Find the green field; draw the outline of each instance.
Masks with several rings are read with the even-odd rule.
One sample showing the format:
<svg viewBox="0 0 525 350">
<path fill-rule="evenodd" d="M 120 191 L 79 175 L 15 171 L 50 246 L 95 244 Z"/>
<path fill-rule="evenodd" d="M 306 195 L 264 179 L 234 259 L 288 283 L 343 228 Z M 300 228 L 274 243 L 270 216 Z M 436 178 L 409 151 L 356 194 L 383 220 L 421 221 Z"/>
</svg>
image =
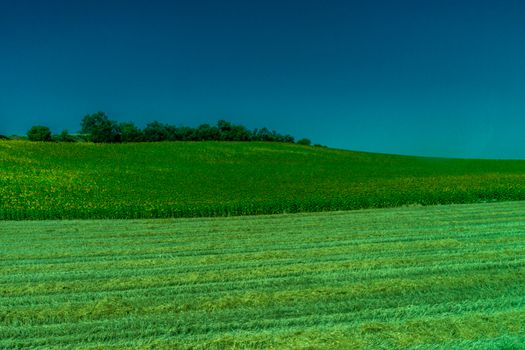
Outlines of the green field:
<svg viewBox="0 0 525 350">
<path fill-rule="evenodd" d="M 365 210 L 340 212 L 241 217 L 144 220 L 6 221 L 0 225 L 0 349 L 207 349 L 211 348 L 384 349 L 521 349 L 525 341 L 525 202 L 496 203 Z"/>
<path fill-rule="evenodd" d="M 0 141 L 0 219 L 15 220 L 34 219 L 156 218 L 305 212 L 398 206 L 410 204 L 465 203 L 512 200 L 525 200 L 525 161 L 470 160 L 411 157 L 355 152 L 278 143 L 192 142 L 172 142 L 141 144 L 43 143 L 18 141 Z"/>
</svg>

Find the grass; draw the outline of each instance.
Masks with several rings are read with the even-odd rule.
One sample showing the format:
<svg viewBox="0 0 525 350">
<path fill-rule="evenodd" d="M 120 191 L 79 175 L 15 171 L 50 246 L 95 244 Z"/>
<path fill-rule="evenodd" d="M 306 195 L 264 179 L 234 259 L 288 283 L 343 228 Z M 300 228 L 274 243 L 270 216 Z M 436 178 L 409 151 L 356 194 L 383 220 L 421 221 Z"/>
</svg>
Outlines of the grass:
<svg viewBox="0 0 525 350">
<path fill-rule="evenodd" d="M 23 141 L 0 141 L 0 220 L 49 219 L 144 218 L 192 217 L 327 211 L 398 206 L 416 204 L 474 203 L 492 201 L 525 200 L 525 161 L 443 159 L 364 153 L 277 143 L 187 142 L 138 144 L 34 143 Z"/>
<path fill-rule="evenodd" d="M 525 201 L 480 204 L 436 206 L 285 215 L 219 218 L 141 220 L 25 221 L 4 221 L 0 226 L 0 348 L 5 349 L 230 349 L 234 348 L 359 349 L 523 349 L 525 341 Z"/>
</svg>

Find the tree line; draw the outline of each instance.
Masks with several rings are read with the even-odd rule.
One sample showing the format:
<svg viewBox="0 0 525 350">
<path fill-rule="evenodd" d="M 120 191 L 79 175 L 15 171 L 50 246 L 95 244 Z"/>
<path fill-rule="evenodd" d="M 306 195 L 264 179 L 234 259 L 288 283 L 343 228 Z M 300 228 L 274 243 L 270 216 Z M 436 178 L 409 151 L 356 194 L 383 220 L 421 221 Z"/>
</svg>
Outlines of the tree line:
<svg viewBox="0 0 525 350">
<path fill-rule="evenodd" d="M 66 129 L 59 134 L 53 135 L 50 129 L 46 126 L 33 126 L 27 133 L 27 138 L 32 141 L 50 141 L 69 142 L 88 141 L 96 143 L 147 142 L 172 141 L 260 141 L 294 143 L 310 146 L 311 142 L 307 137 L 297 140 L 291 135 L 278 133 L 265 127 L 248 130 L 245 126 L 236 124 L 223 120 L 219 120 L 216 125 L 202 124 L 197 127 L 177 126 L 154 121 L 148 124 L 142 129 L 138 127 L 132 122 L 125 122 L 119 123 L 110 119 L 103 111 L 85 115 L 81 122 L 81 131 L 77 134 L 70 134 Z"/>
</svg>

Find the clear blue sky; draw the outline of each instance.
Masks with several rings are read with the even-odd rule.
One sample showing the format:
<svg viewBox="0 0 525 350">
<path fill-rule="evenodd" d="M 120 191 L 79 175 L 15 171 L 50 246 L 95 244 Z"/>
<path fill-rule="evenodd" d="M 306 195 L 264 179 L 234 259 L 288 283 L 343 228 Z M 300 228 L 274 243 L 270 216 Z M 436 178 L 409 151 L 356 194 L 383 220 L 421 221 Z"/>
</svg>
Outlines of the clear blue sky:
<svg viewBox="0 0 525 350">
<path fill-rule="evenodd" d="M 44 124 L 59 132 L 63 129 L 77 132 L 80 120 L 85 114 L 101 110 L 117 121 L 133 121 L 142 126 L 152 120 L 192 126 L 222 118 L 253 128 L 263 126 L 338 148 L 406 154 L 467 157 L 525 158 L 525 1 L 466 0 L 360 1 L 256 0 L 116 1 L 0 0 L 0 134 L 24 134 L 31 125 Z"/>
</svg>

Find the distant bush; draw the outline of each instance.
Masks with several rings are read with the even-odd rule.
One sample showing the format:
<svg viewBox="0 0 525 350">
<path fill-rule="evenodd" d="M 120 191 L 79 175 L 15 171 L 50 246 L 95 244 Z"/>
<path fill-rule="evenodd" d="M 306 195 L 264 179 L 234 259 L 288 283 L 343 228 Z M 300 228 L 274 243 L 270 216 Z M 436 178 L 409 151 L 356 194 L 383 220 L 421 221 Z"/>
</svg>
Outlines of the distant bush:
<svg viewBox="0 0 525 350">
<path fill-rule="evenodd" d="M 224 120 L 218 120 L 216 127 L 209 124 L 202 124 L 195 128 L 165 124 L 157 121 L 151 122 L 141 131 L 131 123 L 120 124 L 122 138 L 122 142 L 137 142 L 182 141 L 256 141 L 279 142 L 294 143 L 294 137 L 287 135 L 283 135 L 279 134 L 275 131 L 271 131 L 266 128 L 257 129 L 250 131 L 245 127 L 241 125 L 237 125 Z M 134 141 L 130 141 L 126 134 L 131 133 L 135 136 Z"/>
<path fill-rule="evenodd" d="M 30 141 L 52 141 L 52 134 L 50 130 L 47 126 L 34 126 L 27 132 L 27 136 Z"/>
<path fill-rule="evenodd" d="M 170 134 L 168 125 L 161 123 L 157 121 L 154 121 L 148 124 L 147 124 L 143 131 L 144 137 L 144 141 L 149 142 L 153 142 L 164 141 L 168 140 Z"/>
<path fill-rule="evenodd" d="M 217 123 L 217 127 L 219 131 L 220 135 L 220 140 L 227 141 L 248 141 L 252 139 L 252 135 L 244 126 L 240 125 L 235 125 L 231 123 L 224 120 L 219 120 Z"/>
<path fill-rule="evenodd" d="M 97 112 L 91 115 L 87 115 L 82 119 L 81 126 L 81 132 L 89 135 L 91 141 L 97 143 L 110 143 L 121 142 L 121 133 L 120 126 L 116 122 L 111 120 L 106 116 L 104 112 Z"/>
<path fill-rule="evenodd" d="M 311 140 L 310 140 L 306 138 L 303 138 L 299 140 L 298 139 L 297 144 L 302 145 L 310 146 L 311 144 Z"/>
<path fill-rule="evenodd" d="M 121 137 L 121 141 L 124 142 L 140 142 L 144 141 L 144 135 L 143 131 L 138 128 L 134 123 L 130 122 L 120 123 Z"/>
<path fill-rule="evenodd" d="M 193 137 L 196 141 L 213 140 L 219 140 L 220 138 L 221 133 L 218 127 L 214 126 L 210 126 L 209 124 L 201 124 L 199 127 L 194 130 Z"/>
<path fill-rule="evenodd" d="M 242 141 L 246 142 L 253 141 L 290 143 L 294 143 L 295 139 L 292 135 L 278 133 L 265 127 L 249 130 L 245 126 L 232 123 L 223 119 L 219 120 L 216 125 L 202 124 L 197 127 L 177 126 L 154 121 L 147 124 L 145 128 L 141 129 L 132 122 L 126 122 L 118 123 L 112 120 L 103 112 L 84 115 L 81 121 L 81 129 L 78 133 L 70 134 L 66 129 L 59 134 L 52 135 L 50 129 L 44 126 L 35 126 L 26 134 L 30 140 L 38 141 L 78 142 L 87 141 L 98 143 L 143 142 L 178 141 Z M 0 134 L 0 139 L 26 139 L 26 136 L 15 136 L 7 137 Z M 297 144 L 310 145 L 310 139 L 301 139 L 296 142 Z"/>
<path fill-rule="evenodd" d="M 271 131 L 265 127 L 253 130 L 251 138 L 253 141 L 279 142 L 292 143 L 294 142 L 294 137 L 290 135 L 283 135 L 279 134 L 274 130 Z"/>
<path fill-rule="evenodd" d="M 284 135 L 281 142 L 290 143 L 294 143 L 295 140 L 293 136 L 289 135 Z"/>
<path fill-rule="evenodd" d="M 169 125 L 165 127 L 167 127 L 168 135 L 168 141 L 194 141 L 195 139 L 195 133 L 193 128 L 182 126 L 183 127 L 169 126 Z"/>
<path fill-rule="evenodd" d="M 0 134 L 0 140 L 21 140 L 71 142 L 80 142 L 87 141 L 98 143 L 143 142 L 176 141 L 252 141 L 294 143 L 295 139 L 292 135 L 278 133 L 265 127 L 248 130 L 245 126 L 232 123 L 222 119 L 214 126 L 206 123 L 194 128 L 186 126 L 177 126 L 154 121 L 148 124 L 142 130 L 132 122 L 126 122 L 118 123 L 112 120 L 102 111 L 85 115 L 81 121 L 81 129 L 78 133 L 70 134 L 66 129 L 59 134 L 52 135 L 48 127 L 42 126 L 34 126 L 27 132 L 27 136 L 13 135 L 9 137 Z M 309 139 L 302 139 L 296 142 L 297 144 L 308 145 L 312 144 Z"/>
</svg>

